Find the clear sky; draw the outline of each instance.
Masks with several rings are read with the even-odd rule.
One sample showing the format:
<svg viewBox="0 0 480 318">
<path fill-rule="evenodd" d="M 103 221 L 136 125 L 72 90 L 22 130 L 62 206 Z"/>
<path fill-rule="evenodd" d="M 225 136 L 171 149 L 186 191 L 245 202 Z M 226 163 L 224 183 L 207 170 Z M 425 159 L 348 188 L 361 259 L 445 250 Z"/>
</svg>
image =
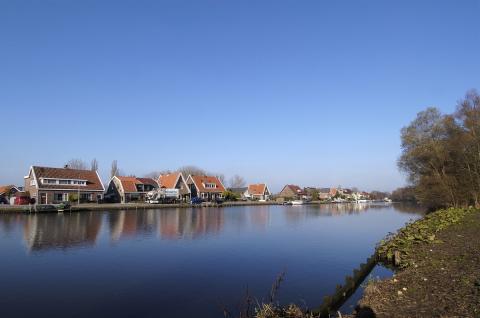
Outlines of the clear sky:
<svg viewBox="0 0 480 318">
<path fill-rule="evenodd" d="M 451 112 L 467 90 L 480 87 L 480 1 L 212 1 L 190 0 L 154 1 L 46 0 L 40 1 L 0 0 L 0 98 L 2 142 L 0 161 L 0 184 L 21 184 L 30 165 L 61 166 L 71 158 L 98 159 L 102 178 L 107 179 L 111 162 L 115 158 L 123 171 L 140 176 L 153 170 L 173 169 L 188 163 L 229 176 L 240 174 L 249 182 L 268 182 L 276 192 L 287 182 L 304 186 L 354 186 L 367 190 L 391 190 L 405 183 L 404 176 L 398 172 L 396 161 L 400 153 L 399 130 L 415 117 L 416 113 L 429 106 L 438 106 L 442 111 Z"/>
</svg>

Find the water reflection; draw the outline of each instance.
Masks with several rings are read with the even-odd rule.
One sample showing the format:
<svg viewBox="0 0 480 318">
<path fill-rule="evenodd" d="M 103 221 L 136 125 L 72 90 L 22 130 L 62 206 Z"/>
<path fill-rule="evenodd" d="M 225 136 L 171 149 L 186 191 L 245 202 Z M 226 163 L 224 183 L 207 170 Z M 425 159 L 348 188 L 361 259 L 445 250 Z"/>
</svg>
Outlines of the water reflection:
<svg viewBox="0 0 480 318">
<path fill-rule="evenodd" d="M 417 210 L 407 207 L 381 204 L 340 205 L 264 206 L 152 210 L 51 214 L 20 214 L 0 215 L 0 249 L 2 253 L 0 272 L 4 273 L 0 290 L 1 317 L 52 316 L 51 300 L 55 298 L 55 311 L 59 316 L 67 312 L 69 317 L 158 317 L 158 308 L 162 308 L 162 317 L 216 317 L 222 315 L 217 304 L 222 303 L 228 308 L 236 308 L 246 286 L 253 297 L 260 299 L 267 293 L 274 279 L 282 270 L 287 269 L 287 277 L 278 295 L 280 303 L 301 302 L 315 307 L 325 295 L 332 293 L 337 285 L 373 252 L 374 245 L 389 232 L 394 231 L 413 218 L 418 216 L 409 214 Z M 24 306 L 26 298 L 30 306 Z"/>
<path fill-rule="evenodd" d="M 281 207 L 263 206 L 252 207 L 176 209 L 129 211 L 52 214 L 14 215 L 0 215 L 0 228 L 3 234 L 9 233 L 18 226 L 23 227 L 23 238 L 29 251 L 40 251 L 52 249 L 63 249 L 93 246 L 96 242 L 104 222 L 111 241 L 116 241 L 141 237 L 158 237 L 165 240 L 198 239 L 207 236 L 215 236 L 222 232 L 226 225 L 239 230 L 250 227 L 255 230 L 263 231 L 268 227 L 271 221 L 272 213 L 281 214 L 287 224 L 294 225 L 306 219 L 311 218 L 353 215 L 373 210 L 389 209 L 392 207 L 384 204 L 364 203 L 360 204 L 344 204 L 292 206 Z M 404 213 L 418 213 L 419 207 L 411 205 L 395 205 L 395 210 Z"/>
<path fill-rule="evenodd" d="M 40 215 L 36 214 L 27 216 L 23 222 L 24 240 L 29 251 L 39 251 L 51 249 L 65 249 L 80 246 L 93 246 L 97 239 L 102 223 L 102 219 L 101 214 L 95 213 L 77 213 L 68 215 L 56 215 L 52 214 Z"/>
</svg>

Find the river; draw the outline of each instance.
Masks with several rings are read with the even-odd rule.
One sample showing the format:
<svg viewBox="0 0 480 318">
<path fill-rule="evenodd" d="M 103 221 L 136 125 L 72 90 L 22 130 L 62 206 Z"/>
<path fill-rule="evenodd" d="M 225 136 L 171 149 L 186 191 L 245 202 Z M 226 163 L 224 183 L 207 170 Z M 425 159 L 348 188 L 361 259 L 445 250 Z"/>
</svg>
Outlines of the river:
<svg viewBox="0 0 480 318">
<path fill-rule="evenodd" d="M 247 292 L 258 300 L 267 299 L 272 284 L 280 273 L 286 273 L 277 293 L 277 300 L 283 304 L 293 302 L 312 308 L 320 305 L 324 296 L 332 293 L 337 285 L 374 251 L 375 244 L 387 234 L 398 229 L 410 220 L 420 217 L 420 209 L 410 206 L 394 204 L 364 204 L 313 205 L 295 206 L 261 206 L 92 212 L 56 214 L 0 214 L 0 317 L 223 317 L 223 309 L 227 308 L 233 314 L 239 310 Z M 388 271 L 376 268 L 374 275 L 388 275 Z"/>
</svg>

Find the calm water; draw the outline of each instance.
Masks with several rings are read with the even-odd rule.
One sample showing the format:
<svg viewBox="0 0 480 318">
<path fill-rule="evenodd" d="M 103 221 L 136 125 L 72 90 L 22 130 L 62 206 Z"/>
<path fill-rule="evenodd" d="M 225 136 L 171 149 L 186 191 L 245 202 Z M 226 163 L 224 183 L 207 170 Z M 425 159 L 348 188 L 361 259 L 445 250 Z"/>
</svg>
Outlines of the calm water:
<svg viewBox="0 0 480 318">
<path fill-rule="evenodd" d="M 271 286 L 278 274 L 285 271 L 285 279 L 278 293 L 278 300 L 283 303 L 294 302 L 312 307 L 318 306 L 325 295 L 331 293 L 339 283 L 373 252 L 375 244 L 389 232 L 398 229 L 408 221 L 419 217 L 418 210 L 412 207 L 397 205 L 370 204 L 366 205 L 275 206 L 180 209 L 32 215 L 0 215 L 0 317 L 157 317 L 223 317 L 223 305 L 234 312 L 247 290 L 260 300 L 267 297 Z"/>
</svg>

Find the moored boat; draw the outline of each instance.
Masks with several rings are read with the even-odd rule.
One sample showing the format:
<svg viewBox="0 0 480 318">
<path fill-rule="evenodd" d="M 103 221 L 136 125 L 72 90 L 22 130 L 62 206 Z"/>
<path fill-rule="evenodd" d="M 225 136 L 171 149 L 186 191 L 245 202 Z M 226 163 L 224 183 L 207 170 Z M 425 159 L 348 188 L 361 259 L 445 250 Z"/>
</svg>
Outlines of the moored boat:
<svg viewBox="0 0 480 318">
<path fill-rule="evenodd" d="M 291 205 L 303 205 L 304 203 L 304 201 L 302 200 L 294 200 L 290 202 L 293 204 Z"/>
</svg>

